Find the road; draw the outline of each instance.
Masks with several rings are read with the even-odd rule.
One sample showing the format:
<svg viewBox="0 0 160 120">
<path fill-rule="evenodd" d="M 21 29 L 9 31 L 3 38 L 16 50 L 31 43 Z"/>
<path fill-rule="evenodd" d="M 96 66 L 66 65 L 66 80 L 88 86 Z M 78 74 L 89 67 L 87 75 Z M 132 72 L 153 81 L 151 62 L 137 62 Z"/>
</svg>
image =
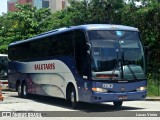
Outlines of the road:
<svg viewBox="0 0 160 120">
<path fill-rule="evenodd" d="M 13 111 L 33 112 L 37 112 L 41 114 L 42 112 L 42 117 L 43 115 L 45 116 L 41 118 L 39 119 L 43 119 L 47 117 L 47 120 L 50 118 L 54 117 L 54 119 L 61 120 L 65 118 L 65 120 L 67 119 L 71 120 L 73 119 L 82 120 L 82 118 L 85 120 L 91 117 L 92 117 L 92 120 L 96 120 L 103 119 L 105 120 L 106 117 L 110 117 L 110 119 L 117 119 L 119 120 L 124 119 L 128 120 L 128 118 L 134 119 L 132 118 L 135 117 L 139 119 L 143 119 L 148 120 L 148 119 L 153 120 L 158 120 L 160 117 L 160 101 L 134 101 L 124 102 L 122 108 L 118 110 L 114 108 L 112 103 L 89 104 L 84 103 L 80 103 L 79 107 L 77 110 L 73 110 L 70 106 L 65 100 L 49 97 L 39 96 L 33 95 L 28 99 L 19 98 L 16 92 L 12 92 L 7 91 L 3 92 L 4 100 L 5 101 L 0 101 L 0 109 L 1 113 L 5 111 Z M 6 117 L 2 117 L 8 120 L 10 119 Z M 23 119 L 21 117 L 17 117 L 19 118 Z M 27 117 L 24 119 L 28 119 Z"/>
</svg>

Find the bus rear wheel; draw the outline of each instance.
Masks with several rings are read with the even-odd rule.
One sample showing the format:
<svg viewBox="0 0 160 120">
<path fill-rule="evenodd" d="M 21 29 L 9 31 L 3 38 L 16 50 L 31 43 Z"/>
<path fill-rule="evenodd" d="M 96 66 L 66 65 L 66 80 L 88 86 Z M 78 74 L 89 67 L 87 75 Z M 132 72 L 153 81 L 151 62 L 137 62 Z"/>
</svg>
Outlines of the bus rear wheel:
<svg viewBox="0 0 160 120">
<path fill-rule="evenodd" d="M 120 109 L 123 103 L 122 101 L 115 101 L 117 102 L 113 102 L 114 106 L 116 109 Z"/>
<path fill-rule="evenodd" d="M 28 98 L 27 87 L 26 83 L 24 82 L 22 85 L 22 97 L 24 98 Z"/>
</svg>

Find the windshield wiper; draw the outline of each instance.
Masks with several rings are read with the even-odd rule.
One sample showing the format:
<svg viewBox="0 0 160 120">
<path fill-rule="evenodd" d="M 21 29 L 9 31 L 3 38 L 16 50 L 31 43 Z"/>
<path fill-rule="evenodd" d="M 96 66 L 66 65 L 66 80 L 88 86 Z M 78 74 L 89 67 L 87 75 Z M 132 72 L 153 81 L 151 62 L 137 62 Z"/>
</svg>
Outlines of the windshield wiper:
<svg viewBox="0 0 160 120">
<path fill-rule="evenodd" d="M 132 74 L 133 77 L 136 81 L 137 79 L 137 78 L 134 72 L 130 66 L 131 65 L 125 64 L 129 69 Z"/>
<path fill-rule="evenodd" d="M 122 59 L 120 60 L 122 60 L 121 64 L 122 74 L 122 80 L 123 78 L 123 65 L 126 65 L 130 71 L 134 79 L 137 80 L 137 78 L 134 72 L 130 66 L 131 65 L 127 65 L 129 64 L 125 62 L 124 57 L 124 52 L 122 50 Z"/>
<path fill-rule="evenodd" d="M 124 53 L 121 49 L 121 55 L 122 53 L 121 58 L 121 78 L 123 81 L 124 77 L 124 73 L 123 69 L 124 61 Z"/>
</svg>

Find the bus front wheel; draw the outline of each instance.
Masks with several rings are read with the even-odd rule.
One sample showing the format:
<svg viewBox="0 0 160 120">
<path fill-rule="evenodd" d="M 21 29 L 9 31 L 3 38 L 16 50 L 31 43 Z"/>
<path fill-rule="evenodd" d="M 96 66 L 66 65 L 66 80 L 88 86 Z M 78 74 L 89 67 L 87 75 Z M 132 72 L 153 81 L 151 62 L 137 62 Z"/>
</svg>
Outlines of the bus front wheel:
<svg viewBox="0 0 160 120">
<path fill-rule="evenodd" d="M 117 102 L 113 102 L 114 106 L 116 109 L 120 109 L 123 103 L 122 101 L 115 101 Z"/>
</svg>

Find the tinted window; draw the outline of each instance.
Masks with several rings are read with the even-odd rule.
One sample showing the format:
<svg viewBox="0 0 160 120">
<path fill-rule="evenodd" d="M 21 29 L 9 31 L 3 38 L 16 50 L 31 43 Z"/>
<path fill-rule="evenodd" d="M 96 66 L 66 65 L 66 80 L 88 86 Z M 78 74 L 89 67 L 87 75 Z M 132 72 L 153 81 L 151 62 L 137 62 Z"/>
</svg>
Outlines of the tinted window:
<svg viewBox="0 0 160 120">
<path fill-rule="evenodd" d="M 75 56 L 77 68 L 81 76 L 82 75 L 88 75 L 89 71 L 89 69 L 87 59 L 87 53 L 86 44 L 85 33 L 82 31 L 76 31 L 75 34 Z"/>
<path fill-rule="evenodd" d="M 31 53 L 29 53 L 30 47 L 30 43 L 23 43 L 23 44 L 12 47 L 9 48 L 9 52 L 8 55 L 10 60 L 21 60 L 27 58 L 29 57 L 27 56 Z"/>
<path fill-rule="evenodd" d="M 9 58 L 12 60 L 23 60 L 33 58 L 39 58 L 55 56 L 62 55 L 73 55 L 74 52 L 73 51 L 73 32 L 68 32 L 61 34 L 57 35 L 53 35 L 48 37 L 41 38 L 34 41 L 23 43 L 9 48 Z"/>
<path fill-rule="evenodd" d="M 53 36 L 50 41 L 49 48 L 50 48 L 49 52 L 50 56 L 61 55 L 73 55 L 74 51 L 73 53 L 73 32 L 67 32 L 69 33 L 65 33 L 61 35 Z"/>
<path fill-rule="evenodd" d="M 139 33 L 135 31 L 136 32 L 132 31 L 123 31 L 109 30 L 95 30 L 87 32 L 89 33 L 89 39 L 92 40 L 121 40 L 119 39 L 124 40 L 139 40 Z"/>
</svg>

